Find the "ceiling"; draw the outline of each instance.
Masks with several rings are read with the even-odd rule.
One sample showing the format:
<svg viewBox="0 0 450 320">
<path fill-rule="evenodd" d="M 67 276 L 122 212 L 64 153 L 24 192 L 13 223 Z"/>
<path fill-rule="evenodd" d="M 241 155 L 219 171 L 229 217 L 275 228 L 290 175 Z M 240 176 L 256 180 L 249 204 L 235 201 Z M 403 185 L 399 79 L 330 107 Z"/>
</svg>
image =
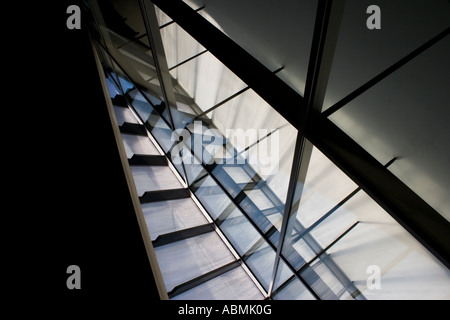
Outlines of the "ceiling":
<svg viewBox="0 0 450 320">
<path fill-rule="evenodd" d="M 398 159 L 390 168 L 393 173 L 450 221 L 450 145 L 450 92 L 449 88 L 450 78 L 450 40 L 448 36 L 369 90 L 330 116 L 331 120 L 381 162 L 385 163 L 397 155 Z M 383 1 L 347 0 L 333 62 L 323 111 L 449 26 L 450 16 L 450 4 L 447 0 L 421 1 Z M 277 75 L 299 93 L 303 94 L 314 24 L 317 1 L 309 0 L 227 0 L 188 0 L 188 4 L 195 8 L 206 5 L 201 14 L 216 24 L 237 43 L 270 69 L 275 69 L 281 66 L 286 68 Z M 370 30 L 366 28 L 367 7 L 374 4 L 381 8 L 381 30 Z"/>
</svg>

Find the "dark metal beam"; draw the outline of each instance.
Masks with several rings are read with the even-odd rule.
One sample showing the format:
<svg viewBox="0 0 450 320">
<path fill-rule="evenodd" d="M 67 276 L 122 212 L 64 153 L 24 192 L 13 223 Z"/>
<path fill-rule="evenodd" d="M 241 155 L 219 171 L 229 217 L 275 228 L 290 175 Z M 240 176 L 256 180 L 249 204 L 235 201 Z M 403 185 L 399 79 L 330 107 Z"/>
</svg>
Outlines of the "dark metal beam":
<svg viewBox="0 0 450 320">
<path fill-rule="evenodd" d="M 128 104 L 126 100 L 123 95 L 119 94 L 112 99 L 112 101 L 113 105 L 119 107 L 128 108 Z M 118 85 L 120 85 L 119 82 Z"/>
<path fill-rule="evenodd" d="M 173 20 L 172 20 L 168 22 L 163 24 L 163 25 L 160 26 L 160 29 L 162 29 L 176 22 Z M 194 10 L 197 12 L 198 12 L 205 8 L 204 4 L 203 6 L 200 7 Z"/>
</svg>

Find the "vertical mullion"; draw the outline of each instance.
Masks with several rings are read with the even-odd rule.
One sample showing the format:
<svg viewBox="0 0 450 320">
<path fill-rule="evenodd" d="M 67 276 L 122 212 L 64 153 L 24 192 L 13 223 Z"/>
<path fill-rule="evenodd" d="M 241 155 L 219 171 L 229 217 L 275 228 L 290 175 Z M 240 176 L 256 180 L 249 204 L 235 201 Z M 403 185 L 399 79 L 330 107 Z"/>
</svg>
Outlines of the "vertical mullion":
<svg viewBox="0 0 450 320">
<path fill-rule="evenodd" d="M 300 200 L 311 156 L 313 145 L 306 139 L 302 133 L 308 124 L 308 118 L 315 113 L 320 113 L 323 103 L 339 31 L 344 8 L 345 0 L 321 0 L 318 4 L 312 44 L 309 61 L 307 78 L 305 88 L 306 116 L 300 120 L 291 172 L 280 234 L 269 290 L 269 296 L 271 296 L 275 282 L 282 250 L 290 218 L 297 211 L 296 207 L 300 204 Z M 295 205 L 292 201 L 296 199 Z"/>
<path fill-rule="evenodd" d="M 310 158 L 312 150 L 312 144 L 304 138 L 302 134 L 298 132 L 297 136 L 289 183 L 282 223 L 274 264 L 272 275 L 269 288 L 269 296 L 271 296 L 275 282 L 277 272 L 281 254 L 287 230 L 289 219 L 296 210 L 292 207 L 294 198 L 300 199 Z M 293 196 L 297 193 L 297 197 Z M 300 184 L 297 183 L 301 180 Z"/>
<path fill-rule="evenodd" d="M 139 0 L 142 16 L 147 33 L 147 37 L 152 51 L 159 82 L 160 82 L 162 93 L 168 109 L 172 130 L 176 129 L 173 117 L 169 106 L 176 107 L 176 101 L 171 81 L 161 37 L 159 33 L 159 28 L 155 30 L 156 20 L 156 15 L 153 4 L 146 4 L 144 0 Z"/>
<path fill-rule="evenodd" d="M 177 110 L 177 103 L 173 86 L 166 59 L 165 54 L 155 10 L 153 3 L 149 3 L 145 0 L 139 0 L 142 16 L 146 30 L 148 40 L 151 48 L 156 69 L 168 113 L 172 129 L 174 133 L 177 128 L 176 124 L 180 124 L 181 122 L 177 112 L 172 113 L 171 107 Z M 185 167 L 182 161 L 183 174 L 183 178 L 187 184 L 189 184 Z"/>
</svg>

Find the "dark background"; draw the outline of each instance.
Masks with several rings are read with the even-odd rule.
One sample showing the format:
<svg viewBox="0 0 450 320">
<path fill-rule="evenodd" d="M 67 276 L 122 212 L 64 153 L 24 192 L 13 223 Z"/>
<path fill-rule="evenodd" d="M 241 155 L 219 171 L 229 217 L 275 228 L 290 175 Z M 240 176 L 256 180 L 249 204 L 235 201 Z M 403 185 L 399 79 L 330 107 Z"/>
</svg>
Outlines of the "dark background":
<svg viewBox="0 0 450 320">
<path fill-rule="evenodd" d="M 13 55 L 22 54 L 19 64 L 20 72 L 14 72 L 16 87 L 13 95 L 18 118 L 26 121 L 17 121 L 13 132 L 19 149 L 26 152 L 16 158 L 20 160 L 22 178 L 15 180 L 20 185 L 11 189 L 16 197 L 14 210 L 19 230 L 16 234 L 21 244 L 20 249 L 15 252 L 22 259 L 10 263 L 19 275 L 14 277 L 15 287 L 21 296 L 30 296 L 32 301 L 41 300 L 73 307 L 80 310 L 87 309 L 87 304 L 103 311 L 112 311 L 119 307 L 131 308 L 136 312 L 148 310 L 148 302 L 159 299 L 126 183 L 106 106 L 87 28 L 87 17 L 82 13 L 81 31 L 66 29 L 67 7 L 72 4 L 81 5 L 76 1 L 55 1 L 51 3 L 23 6 L 27 10 L 15 11 L 20 17 L 12 28 L 22 38 L 18 47 L 14 47 Z M 69 276 L 66 272 L 68 265 L 78 265 L 81 270 L 81 290 L 69 290 L 66 286 L 66 281 Z"/>
<path fill-rule="evenodd" d="M 7 185 L 5 215 L 12 218 L 13 222 L 3 224 L 3 229 L 13 235 L 5 245 L 13 254 L 2 262 L 12 271 L 4 274 L 5 280 L 13 283 L 12 290 L 6 289 L 10 299 L 25 302 L 20 311 L 37 312 L 27 304 L 35 302 L 46 311 L 62 311 L 61 316 L 77 311 L 85 312 L 99 311 L 105 314 L 113 314 L 119 309 L 150 315 L 165 310 L 173 315 L 185 303 L 169 304 L 160 302 L 127 187 L 114 138 L 87 29 L 86 18 L 82 15 L 81 31 L 66 29 L 67 7 L 78 2 L 64 0 L 51 3 L 18 3 L 18 8 L 3 11 L 11 14 L 6 30 L 4 69 L 11 63 L 12 74 L 7 75 L 10 84 L 6 91 L 3 107 L 12 111 L 13 115 L 4 116 L 3 122 L 8 143 L 4 144 L 4 158 L 11 160 L 4 168 L 4 176 L 14 173 Z M 317 310 L 317 305 L 301 302 L 287 302 L 283 304 L 272 302 L 272 317 L 278 317 L 283 313 L 291 316 L 301 311 Z M 69 265 L 78 265 L 81 269 L 81 290 L 69 290 L 66 286 L 67 275 L 66 270 Z M 334 313 L 350 307 L 347 303 L 332 306 Z M 203 302 L 195 305 L 214 305 Z"/>
</svg>

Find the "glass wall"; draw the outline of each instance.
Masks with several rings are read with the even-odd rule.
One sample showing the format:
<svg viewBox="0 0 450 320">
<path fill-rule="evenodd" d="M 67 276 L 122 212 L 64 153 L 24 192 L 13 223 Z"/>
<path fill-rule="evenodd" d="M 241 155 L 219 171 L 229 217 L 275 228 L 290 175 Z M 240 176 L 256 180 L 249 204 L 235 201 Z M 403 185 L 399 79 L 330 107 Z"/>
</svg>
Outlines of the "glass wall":
<svg viewBox="0 0 450 320">
<path fill-rule="evenodd" d="M 430 299 L 450 297 L 450 271 L 443 265 L 315 146 L 308 157 L 309 165 L 294 163 L 298 131 L 271 106 L 204 47 L 150 1 L 91 1 L 99 33 L 99 51 L 105 62 L 104 69 L 119 126 L 134 124 L 145 128 L 145 136 L 123 131 L 122 138 L 127 156 L 165 156 L 171 165 L 130 166 L 138 194 L 162 192 L 165 197 L 173 190 L 183 190 L 188 196 L 184 197 L 160 198 L 156 201 L 140 203 L 152 239 L 169 296 L 174 299 L 224 298 L 229 299 L 394 299 L 413 298 Z M 358 112 L 349 104 L 331 116 L 331 120 L 346 130 L 345 115 Z M 291 176 L 295 165 L 303 165 L 307 176 Z M 392 151 L 376 159 L 385 164 L 395 155 Z M 395 162 L 389 169 L 398 173 L 399 165 Z M 199 12 L 205 17 L 208 13 L 199 7 Z M 157 240 L 162 238 L 168 241 L 158 245 Z M 289 190 L 295 196 L 289 201 Z M 147 8 L 143 15 L 142 2 Z M 272 70 L 282 67 L 274 64 Z"/>
</svg>

